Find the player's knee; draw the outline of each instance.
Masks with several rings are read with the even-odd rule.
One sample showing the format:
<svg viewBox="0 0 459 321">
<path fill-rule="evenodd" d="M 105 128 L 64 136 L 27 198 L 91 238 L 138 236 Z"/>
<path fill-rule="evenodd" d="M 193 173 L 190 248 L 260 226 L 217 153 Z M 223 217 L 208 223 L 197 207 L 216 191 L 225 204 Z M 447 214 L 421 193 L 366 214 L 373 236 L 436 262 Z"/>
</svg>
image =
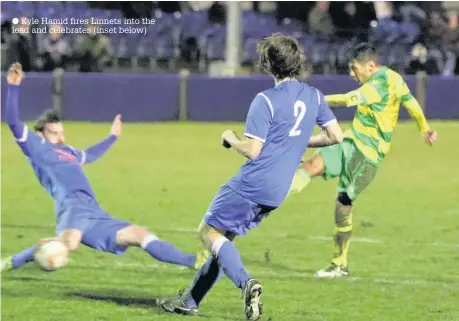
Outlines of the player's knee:
<svg viewBox="0 0 459 321">
<path fill-rule="evenodd" d="M 140 226 L 134 225 L 133 228 L 133 234 L 136 241 L 140 244 L 145 238 L 146 237 L 151 234 L 146 228 Z"/>
<path fill-rule="evenodd" d="M 146 228 L 135 225 L 131 225 L 117 232 L 117 243 L 123 245 L 125 245 L 140 246 L 146 237 L 151 234 Z"/>
<path fill-rule="evenodd" d="M 73 251 L 77 249 L 79 245 L 79 242 L 72 240 L 63 240 L 63 241 L 67 246 L 69 250 L 69 251 Z"/>
<path fill-rule="evenodd" d="M 319 155 L 315 155 L 310 159 L 308 160 L 303 163 L 303 167 L 310 175 L 312 177 L 323 175 L 324 171 L 324 163 L 322 157 Z"/>
<path fill-rule="evenodd" d="M 348 207 L 352 206 L 352 201 L 349 197 L 347 193 L 341 192 L 338 195 L 338 202 L 344 206 Z"/>
<path fill-rule="evenodd" d="M 67 246 L 70 251 L 73 251 L 77 249 L 81 241 L 82 234 L 79 230 L 75 230 L 74 229 L 70 230 L 65 230 L 59 237 L 62 242 Z"/>
<path fill-rule="evenodd" d="M 208 237 L 208 231 L 209 231 L 208 227 L 201 224 L 198 229 L 198 236 L 201 242 L 205 248 L 209 249 L 211 246 L 211 244 Z"/>
<path fill-rule="evenodd" d="M 206 248 L 211 251 L 214 241 L 215 241 L 220 238 L 225 234 L 216 229 L 204 222 L 202 222 L 199 227 L 198 230 L 198 235 L 201 241 L 205 248 Z"/>
</svg>

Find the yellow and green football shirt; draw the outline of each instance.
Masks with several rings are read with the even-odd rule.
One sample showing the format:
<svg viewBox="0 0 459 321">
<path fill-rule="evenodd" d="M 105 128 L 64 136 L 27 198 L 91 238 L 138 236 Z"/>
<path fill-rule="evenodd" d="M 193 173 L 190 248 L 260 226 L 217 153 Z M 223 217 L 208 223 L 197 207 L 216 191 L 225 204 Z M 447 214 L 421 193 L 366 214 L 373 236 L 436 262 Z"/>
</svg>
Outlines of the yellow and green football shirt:
<svg viewBox="0 0 459 321">
<path fill-rule="evenodd" d="M 331 104 L 335 103 L 339 101 L 345 101 L 346 106 L 353 106 L 357 105 L 356 113 L 350 130 L 346 131 L 345 136 L 353 139 L 357 147 L 371 163 L 378 167 L 380 166 L 382 160 L 389 151 L 391 146 L 391 141 L 393 130 L 397 123 L 400 106 L 401 104 L 407 108 L 411 116 L 416 120 L 421 133 L 426 132 L 429 128 L 421 108 L 416 100 L 412 95 L 406 83 L 398 73 L 386 67 L 381 67 L 365 84 L 358 89 L 345 95 L 334 95 L 326 96 L 326 100 Z"/>
</svg>

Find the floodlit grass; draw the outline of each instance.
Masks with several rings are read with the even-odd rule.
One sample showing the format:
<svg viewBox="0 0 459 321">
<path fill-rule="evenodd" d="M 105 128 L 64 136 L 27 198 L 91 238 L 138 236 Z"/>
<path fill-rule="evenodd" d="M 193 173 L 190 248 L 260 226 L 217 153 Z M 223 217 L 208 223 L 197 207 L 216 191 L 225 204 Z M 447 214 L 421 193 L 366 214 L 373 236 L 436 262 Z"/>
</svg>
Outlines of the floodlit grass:
<svg viewBox="0 0 459 321">
<path fill-rule="evenodd" d="M 331 256 L 335 183 L 316 180 L 301 194 L 289 199 L 260 226 L 236 243 L 251 274 L 263 283 L 265 312 L 275 321 L 311 320 L 324 321 L 459 321 L 459 197 L 459 134 L 459 123 L 434 121 L 433 125 L 439 132 L 439 143 L 430 149 L 422 142 L 414 123 L 401 123 L 394 132 L 392 149 L 371 186 L 361 195 L 354 209 L 355 232 L 350 251 L 351 278 L 335 280 L 318 280 L 311 277 L 313 273 L 327 264 Z M 163 124 L 126 124 L 121 138 L 109 153 L 96 163 L 87 166 L 87 172 L 102 206 L 114 216 L 148 227 L 159 236 L 184 250 L 194 252 L 201 248 L 194 232 L 218 188 L 227 181 L 244 161 L 243 157 L 220 147 L 220 133 L 229 126 L 242 132 L 242 124 Z M 202 320 L 202 317 L 186 317 L 167 314 L 155 307 L 154 297 L 174 295 L 192 282 L 194 272 L 155 261 L 139 249 L 130 249 L 123 258 L 82 247 L 72 255 L 72 261 L 67 268 L 51 273 L 42 272 L 33 264 L 2 275 L 2 321 L 41 321 Z M 53 201 L 40 186 L 27 161 L 15 145 L 7 128 L 2 126 L 2 256 L 11 255 L 54 233 Z M 225 276 L 202 304 L 199 312 L 210 320 L 245 320 L 240 292 Z M 109 124 L 84 124 L 70 123 L 66 125 L 67 139 L 75 147 L 83 148 L 103 138 L 109 130 Z M 270 263 L 265 261 L 265 253 L 270 250 Z"/>
</svg>

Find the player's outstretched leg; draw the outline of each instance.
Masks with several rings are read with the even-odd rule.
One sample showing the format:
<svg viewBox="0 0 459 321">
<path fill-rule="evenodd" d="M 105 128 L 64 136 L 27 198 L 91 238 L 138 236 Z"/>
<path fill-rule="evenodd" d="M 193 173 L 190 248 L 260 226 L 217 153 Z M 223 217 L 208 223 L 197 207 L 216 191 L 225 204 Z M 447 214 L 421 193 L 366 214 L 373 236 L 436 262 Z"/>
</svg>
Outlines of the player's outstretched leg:
<svg viewBox="0 0 459 321">
<path fill-rule="evenodd" d="M 118 231 L 116 235 L 116 241 L 118 245 L 125 246 L 139 246 L 147 252 L 154 258 L 160 261 L 184 266 L 197 269 L 202 265 L 207 257 L 205 253 L 196 255 L 194 254 L 186 254 L 182 252 L 174 246 L 160 239 L 145 228 L 134 225 L 130 225 Z"/>
<path fill-rule="evenodd" d="M 1 271 L 7 271 L 13 269 L 17 269 L 21 267 L 30 262 L 34 262 L 34 253 L 36 246 L 37 245 L 34 245 L 24 250 L 19 253 L 12 256 L 10 256 L 4 259 L 2 259 L 1 264 Z"/>
<path fill-rule="evenodd" d="M 316 154 L 310 159 L 301 163 L 295 174 L 293 179 L 291 185 L 289 192 L 289 195 L 298 193 L 302 191 L 310 182 L 312 178 L 323 175 L 324 173 L 324 162 L 322 156 Z"/>
<path fill-rule="evenodd" d="M 1 266 L 1 272 L 5 271 L 20 268 L 26 264 L 34 261 L 34 253 L 36 245 L 30 247 L 15 255 L 2 259 Z M 75 250 L 78 246 L 81 240 L 82 234 L 79 230 L 75 229 L 67 229 L 60 234 L 59 239 L 68 247 L 70 251 Z"/>
<path fill-rule="evenodd" d="M 335 209 L 335 223 L 336 225 L 334 237 L 335 253 L 331 263 L 328 267 L 316 273 L 316 277 L 323 278 L 331 278 L 348 276 L 349 275 L 347 259 L 350 239 L 352 235 L 352 231 L 353 227 L 352 222 L 352 202 L 349 198 L 346 193 L 339 193 Z"/>
</svg>

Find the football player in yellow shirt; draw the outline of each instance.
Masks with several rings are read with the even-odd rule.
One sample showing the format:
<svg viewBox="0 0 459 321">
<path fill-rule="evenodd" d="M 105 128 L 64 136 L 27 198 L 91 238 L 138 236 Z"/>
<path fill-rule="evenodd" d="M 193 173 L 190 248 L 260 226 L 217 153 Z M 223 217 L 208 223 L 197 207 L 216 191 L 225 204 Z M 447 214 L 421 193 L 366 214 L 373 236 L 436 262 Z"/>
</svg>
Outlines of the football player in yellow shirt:
<svg viewBox="0 0 459 321">
<path fill-rule="evenodd" d="M 437 133 L 429 127 L 419 103 L 412 95 L 406 83 L 398 73 L 386 67 L 377 64 L 377 53 L 369 44 L 360 44 L 352 52 L 349 64 L 351 76 L 362 85 L 359 89 L 343 94 L 329 95 L 324 98 L 331 107 L 336 106 L 347 107 L 358 106 L 350 130 L 346 131 L 344 140 L 341 144 L 320 148 L 312 158 L 301 164 L 293 180 L 290 193 L 298 193 L 308 184 L 313 177 L 321 176 L 326 180 L 339 177 L 335 214 L 335 223 L 336 227 L 334 237 L 335 253 L 330 265 L 326 268 L 317 272 L 316 277 L 325 278 L 345 276 L 349 275 L 347 258 L 349 243 L 352 233 L 352 211 L 353 205 L 358 196 L 370 183 L 374 178 L 383 159 L 390 149 L 393 129 L 397 123 L 400 105 L 404 106 L 417 123 L 419 130 L 428 145 L 432 145 L 437 140 Z M 322 147 L 320 139 L 310 141 L 309 147 Z"/>
</svg>

